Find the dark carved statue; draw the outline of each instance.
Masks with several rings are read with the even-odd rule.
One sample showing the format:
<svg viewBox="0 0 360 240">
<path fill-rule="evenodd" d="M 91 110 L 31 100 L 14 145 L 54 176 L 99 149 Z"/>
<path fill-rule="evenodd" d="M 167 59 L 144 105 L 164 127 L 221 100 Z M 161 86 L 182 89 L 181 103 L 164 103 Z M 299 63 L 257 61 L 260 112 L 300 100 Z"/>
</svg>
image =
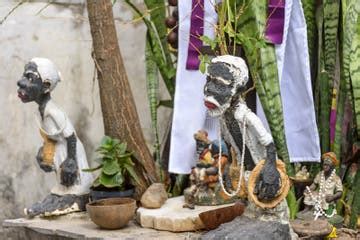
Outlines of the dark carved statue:
<svg viewBox="0 0 360 240">
<path fill-rule="evenodd" d="M 34 58 L 26 64 L 21 79 L 17 82 L 18 88 L 18 95 L 22 102 L 26 103 L 31 102 L 37 103 L 38 107 L 38 120 L 40 133 L 44 141 L 37 154 L 36 159 L 41 169 L 46 172 L 55 172 L 57 180 L 57 185 L 52 189 L 50 194 L 42 201 L 34 204 L 30 207 L 25 209 L 25 214 L 30 217 L 38 215 L 58 215 L 76 211 L 84 210 L 88 197 L 89 188 L 93 180 L 92 175 L 81 171 L 84 168 L 88 168 L 88 165 L 83 145 L 78 138 L 72 124 L 67 116 L 53 101 L 50 94 L 54 89 L 60 80 L 60 75 L 55 66 L 50 60 L 43 58 Z"/>
</svg>

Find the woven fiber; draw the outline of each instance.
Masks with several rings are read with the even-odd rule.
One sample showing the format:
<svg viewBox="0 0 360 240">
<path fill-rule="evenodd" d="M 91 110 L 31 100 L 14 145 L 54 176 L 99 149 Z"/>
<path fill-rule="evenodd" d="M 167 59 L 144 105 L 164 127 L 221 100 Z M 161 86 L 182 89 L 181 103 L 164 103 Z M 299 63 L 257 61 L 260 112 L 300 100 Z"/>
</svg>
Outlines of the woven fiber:
<svg viewBox="0 0 360 240">
<path fill-rule="evenodd" d="M 285 164 L 281 160 L 277 160 L 276 162 L 277 166 L 277 170 L 279 171 L 281 179 L 281 187 L 278 193 L 277 197 L 270 201 L 265 202 L 261 202 L 253 192 L 256 185 L 256 181 L 265 163 L 265 160 L 261 160 L 255 167 L 252 171 L 248 182 L 248 198 L 255 203 L 255 205 L 263 209 L 270 209 L 276 207 L 287 195 L 290 188 L 290 182 L 286 172 Z"/>
</svg>

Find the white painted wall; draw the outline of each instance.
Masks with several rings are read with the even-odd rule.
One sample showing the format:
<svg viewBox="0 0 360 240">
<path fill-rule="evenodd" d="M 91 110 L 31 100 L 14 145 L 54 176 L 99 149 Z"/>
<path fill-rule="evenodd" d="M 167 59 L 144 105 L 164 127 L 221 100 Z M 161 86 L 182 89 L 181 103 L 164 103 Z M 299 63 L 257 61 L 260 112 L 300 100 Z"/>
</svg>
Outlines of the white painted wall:
<svg viewBox="0 0 360 240">
<path fill-rule="evenodd" d="M 63 80 L 54 91 L 53 98 L 68 114 L 85 146 L 90 164 L 94 164 L 94 150 L 103 135 L 103 127 L 97 81 L 93 81 L 94 75 L 94 66 L 91 56 L 92 43 L 84 0 L 62 0 L 48 6 L 47 1 L 34 1 L 20 5 L 0 26 L 0 107 L 1 111 L 0 124 L 0 221 L 5 218 L 10 218 L 22 216 L 22 209 L 43 198 L 49 191 L 54 182 L 54 174 L 44 174 L 37 165 L 35 155 L 41 143 L 34 115 L 38 107 L 33 103 L 23 104 L 17 97 L 17 89 L 16 82 L 20 77 L 23 71 L 24 64 L 34 56 L 51 58 L 62 72 Z M 144 42 L 145 28 L 141 23 L 133 24 L 131 11 L 121 3 L 123 1 L 117 1 L 114 10 L 120 47 L 127 71 L 144 134 L 149 145 L 152 145 L 152 135 L 146 91 L 144 63 Z M 13 7 L 17 5 L 19 1 L 3 0 L 0 3 L 0 21 Z M 159 126 L 165 126 L 171 111 L 162 109 L 160 113 L 161 117 Z M 162 86 L 162 98 L 166 98 L 166 92 Z"/>
</svg>

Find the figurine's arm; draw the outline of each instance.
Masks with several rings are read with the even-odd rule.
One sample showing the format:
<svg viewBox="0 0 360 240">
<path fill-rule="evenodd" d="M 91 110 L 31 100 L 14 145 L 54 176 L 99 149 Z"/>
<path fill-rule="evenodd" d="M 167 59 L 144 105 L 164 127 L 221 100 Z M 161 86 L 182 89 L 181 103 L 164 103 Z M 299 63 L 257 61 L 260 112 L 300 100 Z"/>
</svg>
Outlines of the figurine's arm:
<svg viewBox="0 0 360 240">
<path fill-rule="evenodd" d="M 335 194 L 331 195 L 327 195 L 326 198 L 326 202 L 329 202 L 336 201 L 342 197 L 343 189 L 341 180 L 337 175 L 335 181 L 336 181 L 335 190 Z"/>
<path fill-rule="evenodd" d="M 49 110 L 49 115 L 55 123 L 57 127 L 61 132 L 60 134 L 64 137 L 66 142 L 67 148 L 67 155 L 65 160 L 61 163 L 60 168 L 60 183 L 63 185 L 68 187 L 74 184 L 77 178 L 78 174 L 78 166 L 76 156 L 77 156 L 76 152 L 77 146 L 77 138 L 74 129 L 72 125 L 68 120 L 64 112 L 57 108 L 54 108 Z"/>
<path fill-rule="evenodd" d="M 76 159 L 76 147 L 77 139 L 75 133 L 73 133 L 73 134 L 66 138 L 65 137 L 67 144 L 67 156 L 66 160 L 62 163 L 60 167 L 61 171 L 60 174 L 61 184 L 62 184 L 68 187 L 74 184 L 77 178 L 78 172 L 78 167 Z"/>
<path fill-rule="evenodd" d="M 327 195 L 326 198 L 326 202 L 329 202 L 327 203 L 334 201 L 336 201 L 342 197 L 342 193 L 343 192 L 339 191 L 337 192 L 333 195 Z"/>
<path fill-rule="evenodd" d="M 260 119 L 252 112 L 247 114 L 247 122 L 253 134 L 255 134 L 258 141 L 265 147 L 266 151 L 266 160 L 264 166 L 261 171 L 257 180 L 256 185 L 254 189 L 254 193 L 258 195 L 259 200 L 270 200 L 277 196 L 279 190 L 281 185 L 280 174 L 277 169 L 276 162 L 276 148 L 272 138 L 263 125 Z"/>
</svg>

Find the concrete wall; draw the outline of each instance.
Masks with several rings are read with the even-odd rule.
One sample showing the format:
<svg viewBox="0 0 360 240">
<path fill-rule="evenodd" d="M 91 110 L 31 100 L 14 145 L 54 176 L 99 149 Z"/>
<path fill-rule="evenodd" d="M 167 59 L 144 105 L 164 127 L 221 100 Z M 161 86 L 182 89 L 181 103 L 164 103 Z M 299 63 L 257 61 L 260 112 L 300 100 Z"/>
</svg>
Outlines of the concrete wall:
<svg viewBox="0 0 360 240">
<path fill-rule="evenodd" d="M 53 94 L 53 98 L 61 108 L 67 112 L 85 146 L 89 160 L 94 165 L 94 150 L 103 135 L 103 127 L 97 82 L 94 78 L 94 66 L 91 56 L 92 43 L 87 16 L 85 1 L 61 0 L 49 5 L 46 1 L 34 1 L 23 3 L 0 25 L 0 107 L 1 111 L 0 128 L 0 221 L 5 218 L 10 218 L 22 216 L 23 208 L 44 197 L 49 191 L 54 182 L 53 174 L 44 174 L 37 165 L 35 157 L 38 148 L 42 144 L 34 114 L 37 110 L 36 104 L 32 103 L 24 104 L 18 99 L 16 82 L 22 74 L 24 64 L 34 56 L 51 58 L 62 73 L 63 81 L 58 85 Z M 131 11 L 121 3 L 123 1 L 117 1 L 114 10 L 120 46 L 144 133 L 149 146 L 152 142 L 152 133 L 146 96 L 146 91 L 144 67 L 144 43 L 145 27 L 140 23 L 131 23 L 133 17 Z M 0 21 L 17 5 L 19 1 L 1 0 L 0 5 Z M 169 110 L 160 110 L 161 120 L 160 126 L 164 126 L 170 114 Z M 164 89 L 162 98 L 166 98 Z"/>
</svg>

